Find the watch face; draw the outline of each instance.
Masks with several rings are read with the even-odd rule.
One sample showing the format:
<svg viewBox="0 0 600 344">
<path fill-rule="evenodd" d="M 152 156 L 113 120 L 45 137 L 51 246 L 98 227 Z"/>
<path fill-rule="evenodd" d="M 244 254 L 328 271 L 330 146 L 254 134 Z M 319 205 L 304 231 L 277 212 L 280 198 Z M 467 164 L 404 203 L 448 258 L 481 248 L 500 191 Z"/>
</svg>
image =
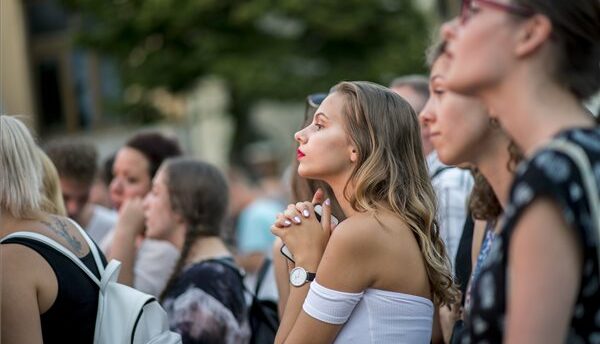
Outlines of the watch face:
<svg viewBox="0 0 600 344">
<path fill-rule="evenodd" d="M 299 287 L 297 286 L 301 286 L 306 282 L 307 278 L 307 274 L 306 270 L 300 267 L 295 267 L 290 273 L 290 283 L 294 286 Z"/>
</svg>

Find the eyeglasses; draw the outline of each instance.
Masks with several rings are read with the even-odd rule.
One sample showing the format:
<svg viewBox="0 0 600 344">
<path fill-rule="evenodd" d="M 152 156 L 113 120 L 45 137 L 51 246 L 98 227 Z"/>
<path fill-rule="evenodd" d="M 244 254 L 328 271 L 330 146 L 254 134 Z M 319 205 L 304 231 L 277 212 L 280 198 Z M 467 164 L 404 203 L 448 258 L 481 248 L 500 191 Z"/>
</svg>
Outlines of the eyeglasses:
<svg viewBox="0 0 600 344">
<path fill-rule="evenodd" d="M 519 16 L 524 17 L 528 17 L 532 16 L 535 12 L 531 9 L 527 7 L 512 4 L 508 3 L 504 3 L 496 0 L 463 0 L 461 8 L 460 17 L 460 22 L 464 24 L 475 14 L 476 14 L 478 9 L 477 5 L 479 4 L 494 8 L 500 10 Z"/>
</svg>

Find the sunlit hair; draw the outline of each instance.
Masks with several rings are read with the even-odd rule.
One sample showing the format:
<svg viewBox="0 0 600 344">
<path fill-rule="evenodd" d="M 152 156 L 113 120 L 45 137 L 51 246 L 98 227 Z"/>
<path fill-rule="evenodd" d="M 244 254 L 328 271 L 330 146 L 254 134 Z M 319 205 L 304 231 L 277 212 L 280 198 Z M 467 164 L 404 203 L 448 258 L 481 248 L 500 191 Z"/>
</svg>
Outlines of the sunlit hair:
<svg viewBox="0 0 600 344">
<path fill-rule="evenodd" d="M 398 95 L 386 88 L 369 82 L 342 82 L 335 87 L 335 91 L 345 97 L 345 104 L 343 110 L 348 136 L 357 149 L 358 160 L 344 191 L 344 195 L 355 210 L 370 212 L 377 215 L 377 209 L 387 209 L 392 211 L 405 221 L 415 235 L 425 262 L 434 297 L 434 301 L 440 305 L 456 301 L 456 289 L 453 281 L 449 260 L 435 220 L 436 212 L 436 197 L 428 175 L 425 159 L 422 153 L 419 124 L 416 113 L 408 103 Z"/>
<path fill-rule="evenodd" d="M 165 181 L 171 206 L 174 212 L 180 215 L 186 225 L 185 239 L 180 257 L 170 278 L 161 296 L 163 298 L 178 276 L 184 266 L 193 245 L 198 239 L 205 237 L 217 237 L 221 235 L 222 223 L 228 207 L 229 195 L 228 187 L 225 177 L 216 167 L 208 163 L 189 158 L 178 157 L 165 160 L 161 167 L 165 173 Z"/>
<path fill-rule="evenodd" d="M 42 198 L 40 206 L 41 210 L 53 214 L 63 216 L 67 216 L 67 214 L 63 199 L 59 176 L 56 167 L 46 153 L 42 149 L 38 149 L 39 154 L 42 166 L 41 172 L 42 174 Z"/>
<path fill-rule="evenodd" d="M 0 210 L 8 213 L 12 216 L 19 219 L 34 218 L 40 209 L 42 180 L 40 171 L 41 163 L 37 146 L 25 125 L 18 119 L 5 115 L 0 115 Z"/>
</svg>

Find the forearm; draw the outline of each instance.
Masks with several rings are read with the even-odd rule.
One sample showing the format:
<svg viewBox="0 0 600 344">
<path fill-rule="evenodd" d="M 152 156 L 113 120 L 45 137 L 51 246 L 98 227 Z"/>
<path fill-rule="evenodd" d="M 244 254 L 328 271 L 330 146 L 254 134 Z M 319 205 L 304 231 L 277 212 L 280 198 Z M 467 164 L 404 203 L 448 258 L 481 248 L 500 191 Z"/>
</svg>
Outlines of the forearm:
<svg viewBox="0 0 600 344">
<path fill-rule="evenodd" d="M 130 286 L 133 286 L 134 276 L 134 267 L 137 253 L 136 240 L 135 236 L 127 231 L 124 231 L 117 227 L 116 231 L 108 259 L 115 259 L 121 262 L 121 268 L 118 281 L 123 284 Z"/>
<path fill-rule="evenodd" d="M 278 293 L 278 311 L 280 318 L 283 316 L 290 290 L 289 279 L 289 271 L 288 260 L 284 256 L 280 254 L 280 250 L 282 243 L 279 239 L 274 243 L 273 250 L 273 263 L 275 275 L 276 284 Z"/>
<path fill-rule="evenodd" d="M 292 330 L 295 323 L 302 309 L 302 307 L 308 293 L 310 284 L 307 283 L 301 287 L 290 287 L 284 314 L 279 327 L 276 338 L 275 343 L 284 343 L 286 339 Z"/>
<path fill-rule="evenodd" d="M 284 343 L 291 332 L 302 310 L 302 307 L 310 289 L 310 283 L 306 283 L 300 287 L 293 287 L 288 284 L 289 292 L 287 301 L 285 307 L 285 311 L 278 330 L 275 342 L 278 343 Z M 296 265 L 303 267 L 309 271 L 316 271 L 318 264 L 314 263 L 303 263 L 302 261 L 298 261 Z"/>
</svg>

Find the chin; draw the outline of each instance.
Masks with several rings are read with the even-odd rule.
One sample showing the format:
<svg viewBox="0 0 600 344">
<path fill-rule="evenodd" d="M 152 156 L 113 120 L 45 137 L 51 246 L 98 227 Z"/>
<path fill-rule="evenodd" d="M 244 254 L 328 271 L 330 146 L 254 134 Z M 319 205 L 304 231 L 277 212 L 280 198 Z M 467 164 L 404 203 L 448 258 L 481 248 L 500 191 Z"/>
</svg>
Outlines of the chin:
<svg viewBox="0 0 600 344">
<path fill-rule="evenodd" d="M 474 80 L 463 72 L 461 74 L 460 69 L 455 68 L 452 70 L 459 70 L 455 73 L 451 70 L 447 75 L 445 82 L 446 87 L 453 92 L 458 93 L 465 96 L 476 96 L 478 91 L 481 89 L 481 83 Z"/>
<path fill-rule="evenodd" d="M 297 172 L 300 177 L 313 179 L 313 178 L 312 174 L 300 165 L 298 166 Z"/>
<path fill-rule="evenodd" d="M 442 163 L 446 165 L 453 166 L 460 164 L 464 162 L 464 160 L 460 159 L 457 156 L 447 152 L 437 150 L 438 156 L 438 158 Z"/>
</svg>

